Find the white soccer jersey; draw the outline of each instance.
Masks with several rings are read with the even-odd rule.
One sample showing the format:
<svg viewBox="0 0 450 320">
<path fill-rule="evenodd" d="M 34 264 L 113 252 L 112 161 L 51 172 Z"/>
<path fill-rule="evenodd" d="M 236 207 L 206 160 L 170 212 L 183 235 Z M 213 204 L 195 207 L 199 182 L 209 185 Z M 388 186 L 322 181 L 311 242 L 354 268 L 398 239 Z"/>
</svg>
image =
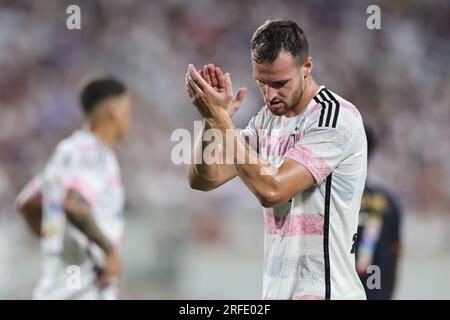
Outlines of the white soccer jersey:
<svg viewBox="0 0 450 320">
<path fill-rule="evenodd" d="M 363 192 L 367 171 L 367 143 L 361 116 L 354 105 L 332 92 L 321 86 L 315 97 L 299 115 L 291 118 L 273 115 L 267 107 L 263 107 L 259 113 L 251 119 L 247 127 L 241 131 L 251 146 L 263 158 L 276 167 L 280 166 L 285 158 L 293 159 L 307 168 L 315 179 L 315 185 L 307 190 L 294 196 L 289 202 L 270 208 L 264 208 L 265 232 L 265 246 L 263 292 L 263 299 L 365 299 L 365 292 L 355 270 L 354 243 L 356 236 L 361 197 Z"/>
<path fill-rule="evenodd" d="M 96 266 L 101 266 L 104 258 L 102 250 L 96 245 L 90 242 L 87 237 L 74 226 L 68 222 L 62 208 L 62 200 L 68 188 L 73 188 L 80 192 L 90 205 L 92 214 L 101 230 L 118 249 L 121 243 L 124 225 L 123 213 L 124 193 L 121 181 L 120 169 L 114 152 L 105 145 L 92 133 L 86 130 L 78 130 L 59 144 L 43 172 L 31 181 L 28 193 L 32 189 L 41 189 L 43 201 L 43 212 L 41 248 L 43 262 L 42 267 L 42 275 L 38 285 L 34 292 L 34 299 L 67 299 L 90 298 L 97 299 L 102 298 L 101 294 L 111 297 L 111 292 L 98 289 L 95 284 L 96 274 L 94 270 Z"/>
</svg>

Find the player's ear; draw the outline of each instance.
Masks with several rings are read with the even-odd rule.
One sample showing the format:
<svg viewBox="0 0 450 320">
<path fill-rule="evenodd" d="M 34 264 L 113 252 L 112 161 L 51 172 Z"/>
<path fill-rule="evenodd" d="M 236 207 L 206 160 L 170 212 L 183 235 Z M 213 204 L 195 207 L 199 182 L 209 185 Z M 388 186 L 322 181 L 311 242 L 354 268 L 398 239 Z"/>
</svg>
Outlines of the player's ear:
<svg viewBox="0 0 450 320">
<path fill-rule="evenodd" d="M 304 78 L 309 77 L 307 76 L 311 75 L 313 67 L 313 61 L 311 56 L 308 56 L 305 60 L 303 65 L 304 69 Z"/>
<path fill-rule="evenodd" d="M 106 107 L 104 110 L 104 116 L 105 118 L 108 122 L 113 124 L 117 122 L 117 117 L 116 113 L 117 113 L 115 106 L 113 103 L 107 103 L 109 104 L 104 107 Z"/>
<path fill-rule="evenodd" d="M 115 103 L 111 105 L 110 112 L 110 116 L 113 123 L 118 123 L 120 119 L 120 114 L 119 109 L 120 109 L 116 103 Z"/>
</svg>

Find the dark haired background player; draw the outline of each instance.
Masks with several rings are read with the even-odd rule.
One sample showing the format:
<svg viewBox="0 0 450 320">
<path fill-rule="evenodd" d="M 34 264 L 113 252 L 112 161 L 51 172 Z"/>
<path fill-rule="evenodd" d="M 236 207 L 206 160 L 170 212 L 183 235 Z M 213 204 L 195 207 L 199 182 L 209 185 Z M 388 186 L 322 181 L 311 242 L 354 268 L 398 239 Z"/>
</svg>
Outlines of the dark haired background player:
<svg viewBox="0 0 450 320">
<path fill-rule="evenodd" d="M 232 131 L 231 140 L 225 140 L 223 150 L 227 150 L 227 144 L 234 143 L 236 151 L 233 155 L 223 154 L 224 158 L 230 160 L 229 164 L 191 164 L 189 168 L 189 184 L 194 189 L 209 191 L 238 176 L 255 195 L 264 208 L 265 232 L 265 248 L 263 290 L 263 299 L 365 299 L 365 292 L 356 272 L 354 255 L 352 251 L 353 239 L 357 231 L 360 203 L 366 177 L 367 163 L 366 137 L 361 116 L 355 106 L 330 90 L 316 83 L 312 77 L 313 61 L 309 53 L 306 35 L 295 22 L 288 20 L 270 20 L 258 28 L 252 37 L 251 44 L 253 74 L 266 105 L 252 118 L 245 129 L 240 131 L 235 128 L 230 117 L 239 106 L 246 89 L 240 89 L 234 101 L 230 74 L 223 75 L 221 70 L 213 65 L 206 66 L 199 72 L 190 64 L 186 76 L 186 88 L 197 110 L 204 119 L 203 129 L 216 128 L 225 136 L 228 129 Z M 208 143 L 202 142 L 201 135 L 194 148 L 194 153 L 202 152 Z M 237 159 L 249 159 L 245 164 L 239 163 Z"/>
<path fill-rule="evenodd" d="M 400 229 L 401 223 L 401 209 L 393 194 L 381 187 L 371 184 L 369 180 L 365 188 L 362 198 L 358 232 L 358 238 L 356 244 L 356 268 L 366 291 L 367 300 L 385 300 L 392 299 L 395 286 L 398 261 L 401 247 Z M 368 288 L 369 277 L 373 274 L 366 269 L 371 265 L 377 265 L 380 269 L 380 288 Z M 366 127 L 369 160 L 377 146 L 377 140 L 374 132 L 370 127 Z"/>
<path fill-rule="evenodd" d="M 81 103 L 85 119 L 83 128 L 74 132 L 70 137 L 60 142 L 44 169 L 26 186 L 17 198 L 17 207 L 26 222 L 41 241 L 42 273 L 38 284 L 33 293 L 33 299 L 116 299 L 118 294 L 118 281 L 122 270 L 118 252 L 124 228 L 123 212 L 124 198 L 120 169 L 113 148 L 115 144 L 123 139 L 128 129 L 131 100 L 126 87 L 118 80 L 111 78 L 99 78 L 88 83 L 81 92 Z M 78 274 L 79 279 L 73 278 Z"/>
</svg>

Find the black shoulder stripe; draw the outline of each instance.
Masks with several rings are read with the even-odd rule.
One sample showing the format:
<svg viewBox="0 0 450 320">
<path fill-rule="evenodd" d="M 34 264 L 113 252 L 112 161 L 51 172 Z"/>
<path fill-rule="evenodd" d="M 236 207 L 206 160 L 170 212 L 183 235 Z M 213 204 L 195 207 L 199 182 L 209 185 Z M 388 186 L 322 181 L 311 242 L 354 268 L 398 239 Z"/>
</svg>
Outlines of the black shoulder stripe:
<svg viewBox="0 0 450 320">
<path fill-rule="evenodd" d="M 325 92 L 327 97 L 326 100 L 331 100 L 335 102 L 338 100 L 332 95 L 330 91 L 326 89 L 325 91 L 324 89 L 324 94 Z"/>
<path fill-rule="evenodd" d="M 322 108 L 321 107 L 321 112 L 319 120 L 319 125 L 317 126 L 322 127 L 323 125 L 323 123 L 326 110 L 328 106 L 328 103 L 326 103 L 327 99 L 323 93 L 325 89 L 324 87 L 323 89 L 318 92 L 314 98 L 314 99 L 316 102 L 321 104 Z"/>
<path fill-rule="evenodd" d="M 319 121 L 319 127 L 321 127 L 323 123 L 324 113 L 325 115 L 326 104 L 325 102 L 321 102 L 322 107 L 320 116 Z"/>
<path fill-rule="evenodd" d="M 333 121 L 331 125 L 334 128 L 336 128 L 337 121 L 339 113 L 340 107 L 340 103 L 330 91 L 324 88 L 323 93 L 325 96 L 325 93 L 328 98 L 325 100 L 331 101 L 335 106 L 334 111 L 335 109 L 334 114 Z M 331 112 L 328 113 L 329 117 L 330 115 L 330 120 L 327 116 L 326 126 L 329 126 L 330 124 L 331 116 Z"/>
<path fill-rule="evenodd" d="M 315 102 L 318 103 L 328 100 L 323 94 L 323 93 L 326 89 L 327 88 L 322 88 L 314 97 Z"/>
<path fill-rule="evenodd" d="M 330 123 L 332 111 L 333 111 L 333 105 L 328 97 L 325 95 L 326 89 L 324 88 L 319 92 L 319 96 L 320 96 L 323 102 L 327 107 L 327 115 L 325 123 L 325 127 L 328 127 Z M 319 121 L 319 127 L 323 126 L 323 123 Z M 325 110 L 324 111 L 325 113 Z"/>
<path fill-rule="evenodd" d="M 333 121 L 332 126 L 334 128 L 336 128 L 336 125 L 338 117 L 340 106 L 339 102 L 337 100 L 336 105 L 335 112 Z"/>
<path fill-rule="evenodd" d="M 332 113 L 333 109 L 334 103 L 330 101 L 328 101 L 328 110 L 327 117 L 325 125 L 327 127 L 329 127 Z"/>
<path fill-rule="evenodd" d="M 324 93 L 325 91 L 325 89 L 324 89 L 322 90 L 317 94 L 320 96 L 323 102 L 324 101 L 328 101 L 330 99 L 326 97 Z"/>
<path fill-rule="evenodd" d="M 336 98 L 329 90 L 324 87 L 318 92 L 314 98 L 315 103 L 320 103 L 322 107 L 321 110 L 318 127 L 330 127 L 336 128 L 340 107 L 340 103 Z"/>
</svg>

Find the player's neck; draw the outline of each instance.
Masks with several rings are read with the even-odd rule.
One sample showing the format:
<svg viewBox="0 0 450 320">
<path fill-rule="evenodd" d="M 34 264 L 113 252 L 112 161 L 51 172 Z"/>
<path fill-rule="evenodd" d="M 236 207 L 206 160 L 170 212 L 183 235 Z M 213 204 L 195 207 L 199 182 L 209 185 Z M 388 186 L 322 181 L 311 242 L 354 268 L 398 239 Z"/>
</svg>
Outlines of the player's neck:
<svg viewBox="0 0 450 320">
<path fill-rule="evenodd" d="M 109 148 L 112 149 L 116 141 L 115 135 L 113 131 L 109 126 L 105 125 L 87 124 L 86 129 L 96 136 L 99 140 Z"/>
<path fill-rule="evenodd" d="M 320 87 L 314 80 L 311 75 L 305 84 L 305 88 L 302 97 L 301 97 L 299 102 L 295 108 L 294 112 L 296 113 L 291 116 L 295 116 L 301 113 L 308 105 L 312 99 L 313 99 Z"/>
</svg>

